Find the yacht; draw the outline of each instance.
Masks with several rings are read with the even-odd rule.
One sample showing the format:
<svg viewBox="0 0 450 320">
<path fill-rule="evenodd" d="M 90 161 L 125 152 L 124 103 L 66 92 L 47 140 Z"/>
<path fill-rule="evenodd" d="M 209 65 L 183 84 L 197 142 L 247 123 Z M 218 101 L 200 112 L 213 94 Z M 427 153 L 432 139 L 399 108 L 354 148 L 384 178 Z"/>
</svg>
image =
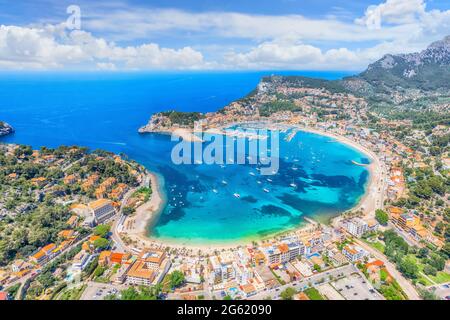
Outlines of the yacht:
<svg viewBox="0 0 450 320">
<path fill-rule="evenodd" d="M 271 192 L 267 189 L 265 188 L 264 188 L 263 191 L 267 193 Z"/>
<path fill-rule="evenodd" d="M 273 180 L 269 178 L 267 180 L 268 182 L 272 182 Z"/>
<path fill-rule="evenodd" d="M 217 194 L 218 192 L 218 190 L 214 189 L 212 189 L 213 192 Z"/>
<path fill-rule="evenodd" d="M 253 172 L 249 172 L 250 175 L 255 176 L 255 173 Z"/>
<path fill-rule="evenodd" d="M 239 199 L 240 198 L 240 194 L 236 193 L 232 194 L 235 195 L 233 196 Z"/>
<path fill-rule="evenodd" d="M 291 183 L 290 186 L 294 188 L 298 187 L 297 186 L 297 184 L 293 183 Z"/>
<path fill-rule="evenodd" d="M 227 185 L 227 181 L 223 180 L 222 179 L 222 184 Z"/>
</svg>

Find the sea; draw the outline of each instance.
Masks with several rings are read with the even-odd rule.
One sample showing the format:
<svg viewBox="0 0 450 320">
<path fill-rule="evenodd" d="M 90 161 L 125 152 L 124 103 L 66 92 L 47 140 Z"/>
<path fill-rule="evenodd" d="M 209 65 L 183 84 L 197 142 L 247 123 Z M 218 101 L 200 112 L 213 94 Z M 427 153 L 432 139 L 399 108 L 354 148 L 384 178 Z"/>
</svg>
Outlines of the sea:
<svg viewBox="0 0 450 320">
<path fill-rule="evenodd" d="M 86 146 L 92 150 L 102 149 L 121 154 L 140 163 L 158 175 L 166 202 L 164 208 L 148 227 L 149 236 L 164 240 L 190 244 L 235 242 L 244 239 L 258 239 L 296 228 L 304 223 L 304 216 L 324 221 L 355 206 L 366 191 L 369 174 L 365 167 L 354 165 L 352 161 L 367 163 L 365 155 L 350 147 L 325 136 L 304 132 L 298 132 L 292 140 L 284 139 L 289 132 L 281 133 L 279 152 L 279 169 L 274 176 L 261 176 L 257 165 L 240 165 L 174 164 L 170 156 L 175 144 L 167 134 L 138 134 L 137 129 L 147 123 L 153 113 L 168 110 L 209 112 L 215 111 L 251 92 L 264 75 L 299 75 L 327 79 L 338 79 L 352 74 L 348 72 L 280 71 L 260 71 L 255 72 L 230 72 L 86 73 L 45 72 L 37 73 L 0 73 L 0 120 L 8 122 L 17 130 L 14 134 L 0 138 L 0 143 L 14 143 L 30 145 L 35 148 L 68 145 Z"/>
</svg>

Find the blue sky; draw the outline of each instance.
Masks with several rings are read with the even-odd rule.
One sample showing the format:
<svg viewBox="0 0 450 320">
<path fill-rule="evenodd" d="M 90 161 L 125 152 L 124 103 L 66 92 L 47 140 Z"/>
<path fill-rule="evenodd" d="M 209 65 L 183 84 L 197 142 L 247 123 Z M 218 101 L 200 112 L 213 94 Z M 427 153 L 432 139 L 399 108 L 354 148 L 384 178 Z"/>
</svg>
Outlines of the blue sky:
<svg viewBox="0 0 450 320">
<path fill-rule="evenodd" d="M 164 69 L 271 69 L 362 70 L 369 63 L 388 53 L 412 52 L 422 50 L 430 43 L 450 34 L 450 2 L 446 0 L 264 0 L 162 0 L 156 1 L 118 0 L 105 2 L 90 0 L 81 1 L 33 0 L 12 1 L 0 0 L 0 69 L 76 69 L 102 69 L 106 70 L 129 69 L 145 70 Z M 69 5 L 77 5 L 81 11 L 81 30 L 67 28 L 66 21 L 68 17 L 66 10 Z"/>
</svg>

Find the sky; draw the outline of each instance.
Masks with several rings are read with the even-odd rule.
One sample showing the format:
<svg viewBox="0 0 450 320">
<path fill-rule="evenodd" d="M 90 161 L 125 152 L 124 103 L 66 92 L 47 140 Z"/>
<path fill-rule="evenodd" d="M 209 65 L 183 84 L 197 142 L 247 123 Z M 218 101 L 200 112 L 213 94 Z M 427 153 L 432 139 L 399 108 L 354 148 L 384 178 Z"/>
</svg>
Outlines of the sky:
<svg viewBox="0 0 450 320">
<path fill-rule="evenodd" d="M 383 55 L 416 52 L 424 49 L 432 42 L 450 35 L 450 0 L 255 0 L 128 0 L 99 1 L 91 0 L 24 0 L 18 1 L 0 0 L 0 70 L 264 70 L 364 70 L 370 63 L 380 59 Z"/>
</svg>

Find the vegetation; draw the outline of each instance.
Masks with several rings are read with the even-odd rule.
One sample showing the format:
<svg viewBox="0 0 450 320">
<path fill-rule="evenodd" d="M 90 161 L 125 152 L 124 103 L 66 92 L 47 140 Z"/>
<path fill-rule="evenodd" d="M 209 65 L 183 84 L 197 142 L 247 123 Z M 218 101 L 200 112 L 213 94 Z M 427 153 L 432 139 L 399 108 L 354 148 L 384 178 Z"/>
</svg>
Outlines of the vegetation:
<svg viewBox="0 0 450 320">
<path fill-rule="evenodd" d="M 281 100 L 276 100 L 278 101 L 270 102 L 266 103 L 261 106 L 260 106 L 259 110 L 260 116 L 267 117 L 273 114 L 274 113 L 282 111 L 301 111 L 301 107 L 296 106 L 293 102 L 289 101 Z"/>
<path fill-rule="evenodd" d="M 110 231 L 111 227 L 108 225 L 103 224 L 101 225 L 96 226 L 94 230 L 94 234 L 103 238 L 107 237 Z"/>
<path fill-rule="evenodd" d="M 294 288 L 290 287 L 288 287 L 280 293 L 280 297 L 284 300 L 292 300 L 295 294 L 296 294 L 296 290 Z"/>
<path fill-rule="evenodd" d="M 380 209 L 377 209 L 375 213 L 375 217 L 378 222 L 379 223 L 384 226 L 386 226 L 389 220 L 389 218 L 388 214 L 384 211 Z"/>
<path fill-rule="evenodd" d="M 309 289 L 304 290 L 304 293 L 312 300 L 325 300 L 324 298 L 319 292 L 316 288 L 312 287 L 308 288 Z"/>
<path fill-rule="evenodd" d="M 185 282 L 185 278 L 184 274 L 180 271 L 176 270 L 171 273 L 168 278 L 169 280 L 170 287 L 173 289 L 180 286 Z"/>
<path fill-rule="evenodd" d="M 105 300 L 157 300 L 160 294 L 161 290 L 159 286 L 152 287 L 144 286 L 139 286 L 138 288 L 132 287 L 126 289 L 121 291 L 119 295 L 110 295 L 105 297 Z"/>
<path fill-rule="evenodd" d="M 194 123 L 199 120 L 204 119 L 204 115 L 198 112 L 186 112 L 172 111 L 168 111 L 166 112 L 162 112 L 161 115 L 168 117 L 172 124 L 176 124 L 182 126 L 193 126 Z"/>
</svg>

